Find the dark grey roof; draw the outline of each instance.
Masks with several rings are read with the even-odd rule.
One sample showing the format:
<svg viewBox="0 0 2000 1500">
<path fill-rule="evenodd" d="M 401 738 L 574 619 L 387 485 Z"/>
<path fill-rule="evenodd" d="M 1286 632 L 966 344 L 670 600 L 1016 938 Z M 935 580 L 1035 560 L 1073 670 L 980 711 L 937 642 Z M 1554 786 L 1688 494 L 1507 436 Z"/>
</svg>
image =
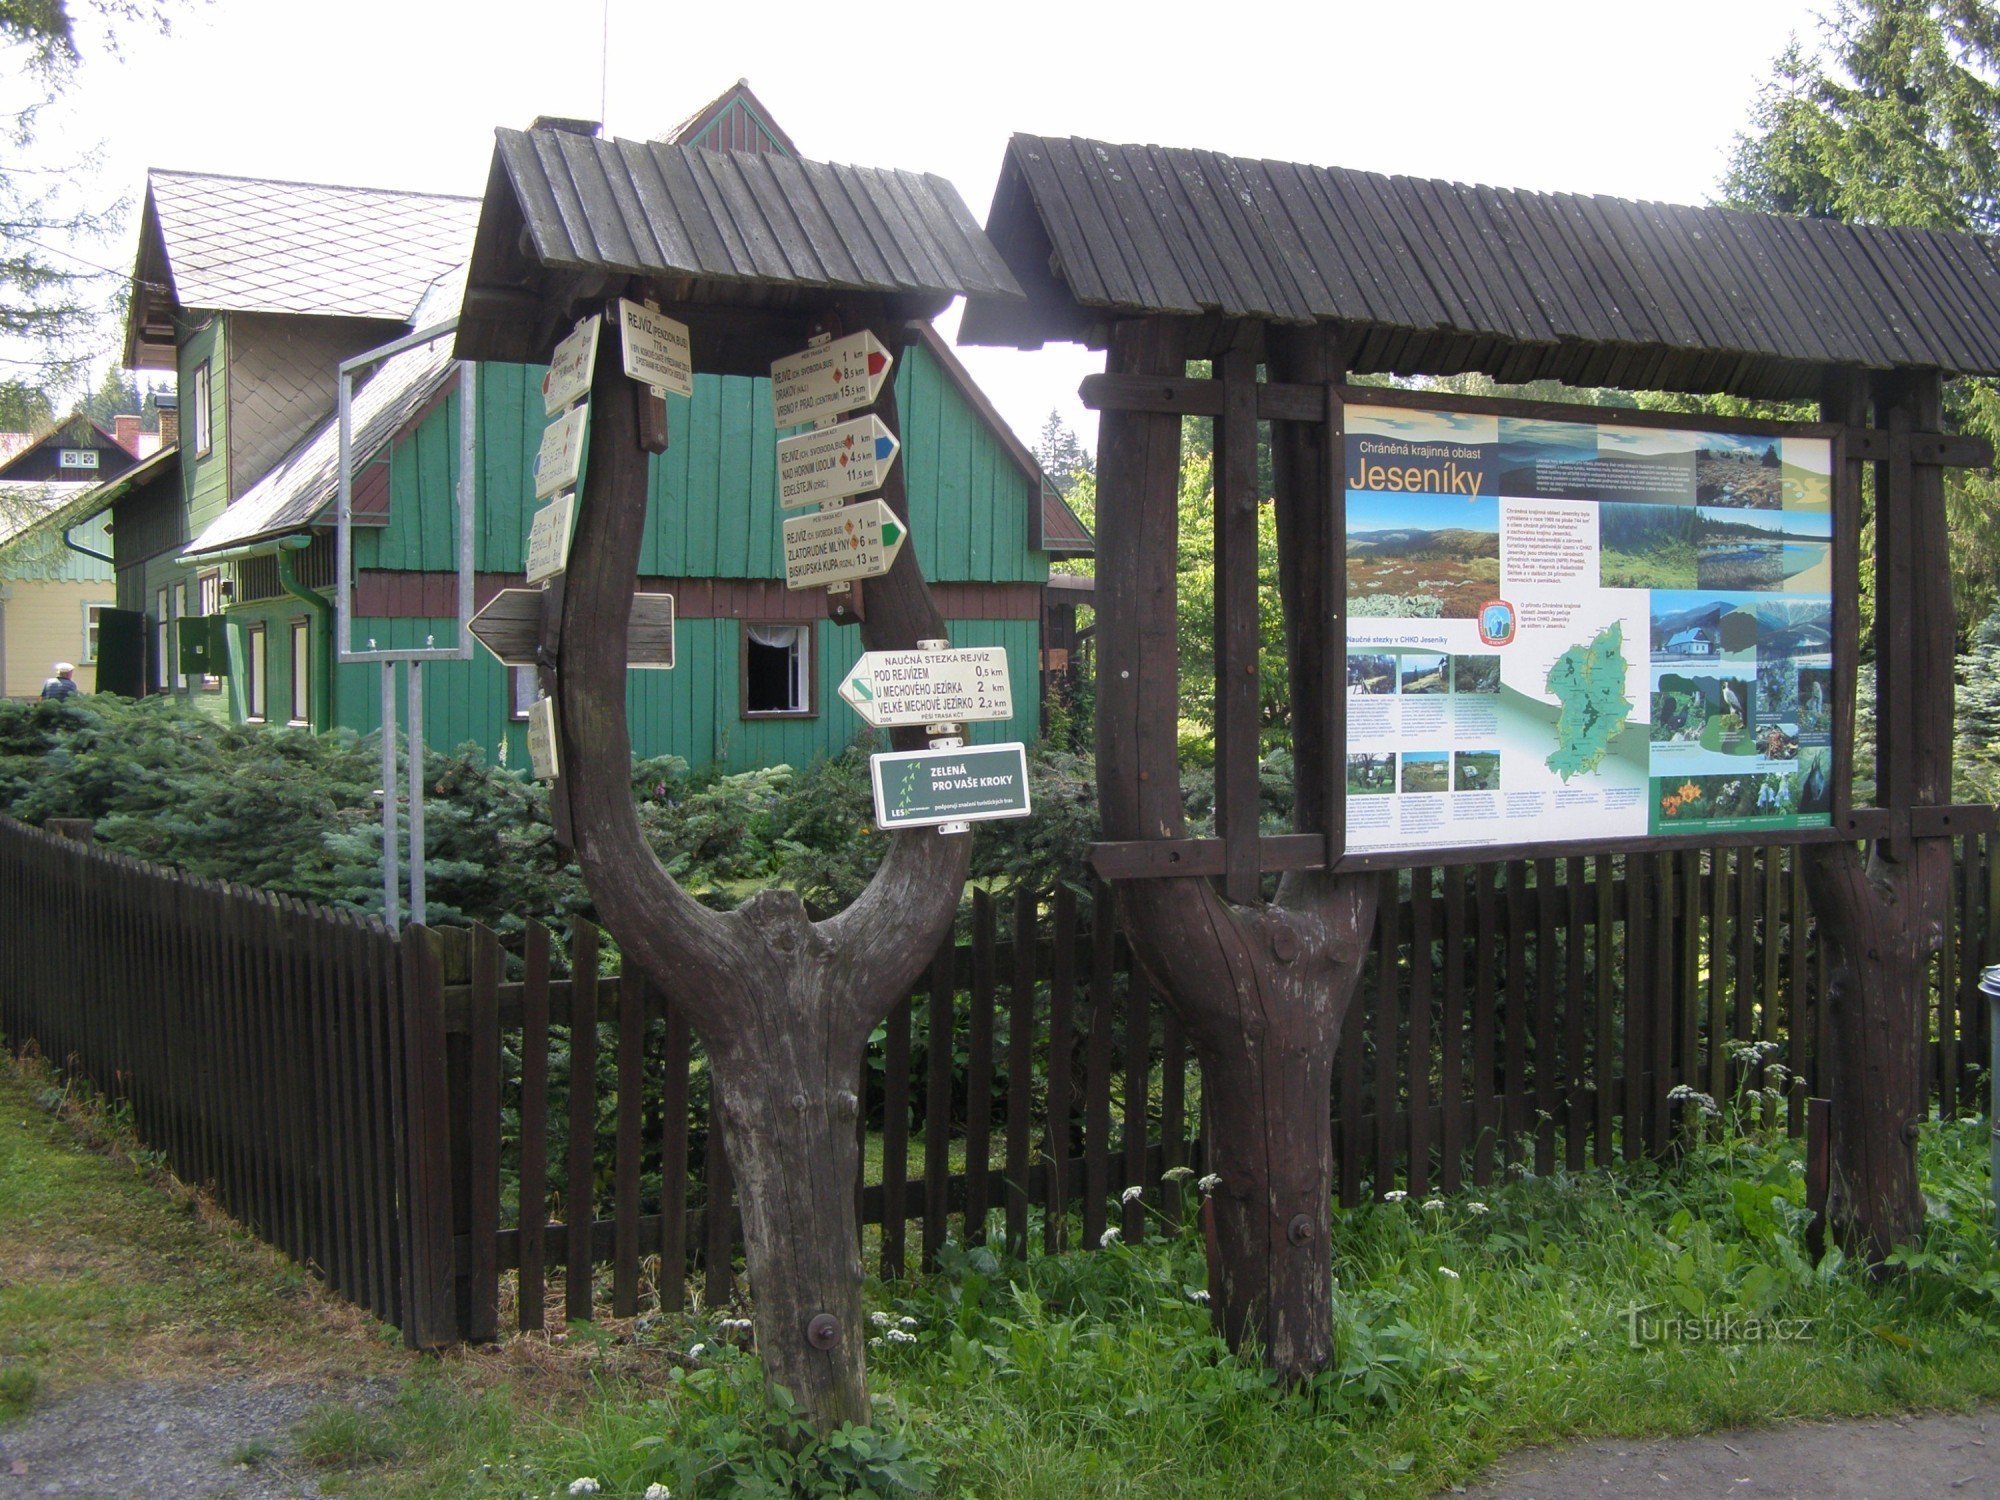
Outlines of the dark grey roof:
<svg viewBox="0 0 2000 1500">
<path fill-rule="evenodd" d="M 1018 298 L 1018 285 L 950 183 L 933 175 L 802 161 L 777 153 L 725 153 L 667 144 L 602 139 L 570 130 L 500 130 L 475 245 L 458 351 L 465 358 L 540 359 L 579 289 L 604 276 L 651 277 L 673 307 L 793 309 L 823 306 L 833 293 L 874 294 L 897 316 L 929 318 L 960 294 Z M 694 355 L 700 369 L 749 373 L 756 363 L 696 338 Z M 529 329 L 535 318 L 553 310 L 557 320 Z"/>
<path fill-rule="evenodd" d="M 1727 390 L 1765 396 L 1817 395 L 1826 365 L 2000 373 L 2000 247 L 1984 237 L 1564 194 L 1541 194 L 1157 147 L 1016 135 L 1009 145 L 987 230 L 1029 292 L 1026 304 L 972 297 L 961 325 L 961 342 L 1031 347 L 1051 339 L 1100 338 L 1107 318 L 1154 313 L 1350 325 L 1358 336 L 1353 372 L 1440 373 L 1479 368 L 1507 381 L 1551 377 L 1577 384 Z"/>
</svg>

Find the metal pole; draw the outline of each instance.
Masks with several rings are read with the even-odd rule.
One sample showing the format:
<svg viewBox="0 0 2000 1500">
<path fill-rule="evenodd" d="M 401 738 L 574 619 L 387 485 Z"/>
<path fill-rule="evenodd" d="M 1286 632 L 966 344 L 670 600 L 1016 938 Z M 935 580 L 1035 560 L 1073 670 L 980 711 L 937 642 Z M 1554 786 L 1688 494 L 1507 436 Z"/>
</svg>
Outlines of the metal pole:
<svg viewBox="0 0 2000 1500">
<path fill-rule="evenodd" d="M 384 920 L 392 931 L 398 930 L 400 923 L 398 909 L 397 801 L 395 662 L 383 661 L 381 679 L 382 837 Z"/>
<path fill-rule="evenodd" d="M 469 625 L 475 609 L 475 534 L 474 519 L 476 495 L 476 367 L 470 362 L 460 362 L 458 388 L 460 414 L 458 505 L 459 544 L 458 615 L 457 645 L 461 659 L 471 660 L 475 653 Z"/>
<path fill-rule="evenodd" d="M 408 771 L 409 884 L 409 919 L 414 926 L 426 923 L 424 789 L 423 662 L 412 660 L 408 665 L 407 751 Z"/>
<path fill-rule="evenodd" d="M 336 661 L 344 661 L 352 648 L 351 627 L 352 595 L 352 409 L 353 373 L 343 366 L 337 373 L 338 468 L 335 510 L 336 528 L 336 577 L 334 583 Z"/>
</svg>

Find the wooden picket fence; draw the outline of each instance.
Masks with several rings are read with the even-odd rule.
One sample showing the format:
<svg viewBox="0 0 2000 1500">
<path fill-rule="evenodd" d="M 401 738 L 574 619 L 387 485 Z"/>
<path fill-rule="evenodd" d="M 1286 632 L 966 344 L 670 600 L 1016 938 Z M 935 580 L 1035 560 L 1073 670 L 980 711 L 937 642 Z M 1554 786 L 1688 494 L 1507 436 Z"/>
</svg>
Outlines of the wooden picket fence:
<svg viewBox="0 0 2000 1500">
<path fill-rule="evenodd" d="M 425 1346 L 546 1326 L 558 1300 L 567 1318 L 726 1302 L 738 1291 L 739 1230 L 721 1121 L 707 1109 L 708 1070 L 674 1000 L 634 977 L 600 973 L 598 933 L 585 923 L 558 937 L 531 923 L 521 958 L 484 930 L 392 934 L 371 921 L 163 870 L 0 820 L 0 1028 L 129 1102 L 138 1132 L 259 1232 Z M 1373 955 L 1345 1024 L 1333 1102 L 1338 1195 L 1348 1205 L 1396 1187 L 1418 1194 L 1476 1188 L 1508 1168 L 1579 1170 L 1670 1149 L 1691 1089 L 1721 1100 L 1742 1095 L 1765 1120 L 1799 1131 L 1826 1054 L 1826 965 L 1791 851 L 1738 848 L 1387 872 Z M 1196 1199 L 1179 1166 L 1202 1170 L 1199 1076 L 1187 1040 L 1096 901 L 1065 890 L 972 895 L 963 929 L 883 1025 L 859 1083 L 863 1245 L 886 1278 L 932 1264 L 946 1243 L 1092 1248 L 1112 1226 L 1130 1238 L 1177 1224 Z M 1980 1105 L 1968 1088 L 1988 1044 L 1978 969 L 2000 955 L 2000 891 L 1992 836 L 1959 841 L 1951 931 L 1928 994 L 1930 1102 L 1945 1115 Z"/>
</svg>

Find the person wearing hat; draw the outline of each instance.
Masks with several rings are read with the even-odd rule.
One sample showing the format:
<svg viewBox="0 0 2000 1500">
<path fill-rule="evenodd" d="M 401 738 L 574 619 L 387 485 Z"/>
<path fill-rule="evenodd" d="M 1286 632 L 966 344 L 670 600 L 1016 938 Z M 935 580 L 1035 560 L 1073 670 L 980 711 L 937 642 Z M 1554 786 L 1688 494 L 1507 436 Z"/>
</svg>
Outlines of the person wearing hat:
<svg viewBox="0 0 2000 1500">
<path fill-rule="evenodd" d="M 79 690 L 74 678 L 75 665 L 65 662 L 56 662 L 54 666 L 55 675 L 44 683 L 40 696 L 44 699 L 64 699 L 77 694 Z"/>
</svg>

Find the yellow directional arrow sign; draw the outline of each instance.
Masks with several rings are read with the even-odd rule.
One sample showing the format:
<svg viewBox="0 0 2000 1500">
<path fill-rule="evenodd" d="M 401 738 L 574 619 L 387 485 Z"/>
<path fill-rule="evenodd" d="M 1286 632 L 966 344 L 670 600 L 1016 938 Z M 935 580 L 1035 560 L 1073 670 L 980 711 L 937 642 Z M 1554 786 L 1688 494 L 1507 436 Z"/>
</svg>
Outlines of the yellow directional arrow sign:
<svg viewBox="0 0 2000 1500">
<path fill-rule="evenodd" d="M 907 530 L 884 500 L 872 499 L 830 510 L 784 518 L 783 527 L 787 588 L 798 590 L 887 574 L 907 537 Z"/>
</svg>

